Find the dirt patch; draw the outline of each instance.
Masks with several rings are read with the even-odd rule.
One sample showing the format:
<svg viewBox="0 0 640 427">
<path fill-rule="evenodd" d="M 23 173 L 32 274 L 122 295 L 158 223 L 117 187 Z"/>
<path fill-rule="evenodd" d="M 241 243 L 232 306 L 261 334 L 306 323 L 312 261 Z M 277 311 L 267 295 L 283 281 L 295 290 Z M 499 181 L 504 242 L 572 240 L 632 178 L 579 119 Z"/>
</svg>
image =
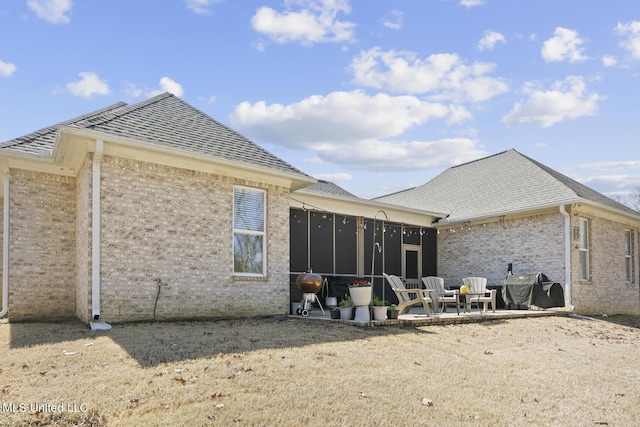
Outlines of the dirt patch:
<svg viewBox="0 0 640 427">
<path fill-rule="evenodd" d="M 89 426 L 172 425 L 371 425 L 454 425 L 640 425 L 639 318 L 578 319 L 567 317 L 548 317 L 440 326 L 367 328 L 301 319 L 130 324 L 114 326 L 114 330 L 91 332 L 82 324 L 0 324 L 1 357 L 0 362 L 0 425 L 85 425 Z"/>
</svg>

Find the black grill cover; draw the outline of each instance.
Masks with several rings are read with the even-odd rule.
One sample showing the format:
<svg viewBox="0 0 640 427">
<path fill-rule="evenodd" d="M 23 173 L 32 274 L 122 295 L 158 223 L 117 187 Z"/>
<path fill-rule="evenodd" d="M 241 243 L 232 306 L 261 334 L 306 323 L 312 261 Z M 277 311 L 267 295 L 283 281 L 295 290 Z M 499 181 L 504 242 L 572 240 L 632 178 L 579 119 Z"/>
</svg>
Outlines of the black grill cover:
<svg viewBox="0 0 640 427">
<path fill-rule="evenodd" d="M 550 281 L 544 273 L 536 273 L 534 274 L 523 274 L 509 275 L 505 280 L 502 289 L 502 295 L 507 308 L 514 306 L 520 308 L 527 308 L 532 305 L 543 308 L 560 307 L 564 307 L 564 299 L 563 288 L 559 283 Z"/>
</svg>

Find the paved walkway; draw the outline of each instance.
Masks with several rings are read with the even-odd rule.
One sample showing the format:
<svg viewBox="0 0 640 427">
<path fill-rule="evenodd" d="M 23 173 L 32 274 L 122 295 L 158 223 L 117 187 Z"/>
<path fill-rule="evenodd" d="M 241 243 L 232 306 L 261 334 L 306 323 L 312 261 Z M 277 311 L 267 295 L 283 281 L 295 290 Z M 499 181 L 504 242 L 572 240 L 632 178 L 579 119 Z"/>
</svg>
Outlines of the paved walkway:
<svg viewBox="0 0 640 427">
<path fill-rule="evenodd" d="M 515 310 L 498 309 L 494 312 L 490 311 L 482 312 L 475 308 L 470 312 L 457 314 L 454 309 L 449 308 L 447 312 L 439 313 L 432 313 L 431 316 L 427 316 L 423 308 L 419 307 L 412 307 L 409 313 L 399 315 L 398 319 L 390 319 L 382 321 L 374 320 L 370 323 L 374 326 L 385 326 L 389 325 L 400 326 L 416 326 L 434 324 L 450 324 L 519 318 L 553 316 L 565 316 L 571 312 L 566 308 Z M 338 322 L 360 326 L 369 326 L 370 322 L 358 322 L 351 320 L 343 320 L 331 319 L 329 309 L 325 308 L 325 314 L 318 308 L 313 307 L 310 311 L 309 316 L 305 317 L 298 315 L 290 315 L 291 317 L 322 321 Z"/>
</svg>

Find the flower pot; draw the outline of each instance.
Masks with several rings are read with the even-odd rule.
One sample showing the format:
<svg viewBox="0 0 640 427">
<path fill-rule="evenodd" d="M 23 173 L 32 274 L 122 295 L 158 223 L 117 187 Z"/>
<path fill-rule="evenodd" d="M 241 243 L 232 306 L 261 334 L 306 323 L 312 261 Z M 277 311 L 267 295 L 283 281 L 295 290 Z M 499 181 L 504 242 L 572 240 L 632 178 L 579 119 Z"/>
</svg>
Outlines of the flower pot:
<svg viewBox="0 0 640 427">
<path fill-rule="evenodd" d="M 352 307 L 341 307 L 339 310 L 340 316 L 340 320 L 350 320 L 352 319 L 353 309 Z"/>
<path fill-rule="evenodd" d="M 337 297 L 326 297 L 325 300 L 325 306 L 329 308 L 332 308 L 337 306 Z"/>
<path fill-rule="evenodd" d="M 338 310 L 330 310 L 331 319 L 340 319 L 340 311 Z"/>
<path fill-rule="evenodd" d="M 373 314 L 374 320 L 386 320 L 387 318 L 387 313 L 388 307 L 386 306 L 374 306 L 372 307 L 373 311 Z"/>
<path fill-rule="evenodd" d="M 349 288 L 350 295 L 353 302 L 354 306 L 368 306 L 371 301 L 371 296 L 372 290 L 371 286 L 366 286 L 364 287 L 353 287 Z"/>
<path fill-rule="evenodd" d="M 399 311 L 398 309 L 388 309 L 387 312 L 387 318 L 390 319 L 398 319 Z"/>
</svg>

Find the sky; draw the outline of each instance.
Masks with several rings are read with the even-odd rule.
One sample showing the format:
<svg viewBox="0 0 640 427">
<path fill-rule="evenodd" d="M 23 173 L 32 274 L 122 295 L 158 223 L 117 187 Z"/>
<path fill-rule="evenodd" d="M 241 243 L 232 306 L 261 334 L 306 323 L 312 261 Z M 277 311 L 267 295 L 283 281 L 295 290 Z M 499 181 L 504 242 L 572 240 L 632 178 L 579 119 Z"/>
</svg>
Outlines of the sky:
<svg viewBox="0 0 640 427">
<path fill-rule="evenodd" d="M 315 178 L 332 181 L 361 198 L 372 198 L 423 184 L 450 167 L 513 149 L 609 196 L 623 197 L 640 188 L 640 1 L 631 0 L 199 0 L 1 0 L 0 5 L 0 141 L 5 141 L 119 102 L 136 103 L 163 92 L 172 93 Z"/>
</svg>

